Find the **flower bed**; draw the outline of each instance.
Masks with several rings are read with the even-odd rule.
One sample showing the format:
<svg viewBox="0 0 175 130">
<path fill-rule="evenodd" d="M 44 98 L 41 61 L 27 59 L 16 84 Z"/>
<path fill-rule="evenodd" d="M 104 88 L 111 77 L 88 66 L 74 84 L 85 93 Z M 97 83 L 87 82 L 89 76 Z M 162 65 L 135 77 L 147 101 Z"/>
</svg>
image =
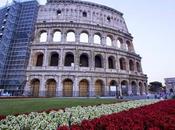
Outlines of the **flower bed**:
<svg viewBox="0 0 175 130">
<path fill-rule="evenodd" d="M 57 130 L 105 130 L 153 130 L 175 130 L 175 100 L 169 100 L 165 101 L 162 101 L 158 103 L 133 109 L 128 110 L 130 111 L 125 111 L 118 113 L 114 113 L 110 115 L 106 115 L 99 117 L 101 118 L 97 118 L 90 120 L 85 120 L 80 124 L 75 124 L 70 127 L 64 126 L 58 128 Z"/>
<path fill-rule="evenodd" d="M 69 126 L 76 123 L 81 123 L 81 121 L 87 119 L 85 120 L 93 119 L 100 116 L 123 111 L 128 109 L 155 103 L 159 101 L 160 100 L 138 100 L 134 101 L 131 101 L 113 104 L 107 105 L 91 106 L 87 107 L 83 107 L 77 106 L 79 107 L 66 108 L 64 112 L 63 110 L 57 111 L 52 111 L 49 113 L 43 112 L 41 113 L 33 112 L 28 115 L 19 115 L 15 117 L 16 116 L 7 116 L 6 119 L 0 121 L 0 129 L 4 130 L 6 129 L 10 130 L 29 129 L 51 130 L 55 130 L 58 126 L 62 126 L 65 125 Z"/>
</svg>

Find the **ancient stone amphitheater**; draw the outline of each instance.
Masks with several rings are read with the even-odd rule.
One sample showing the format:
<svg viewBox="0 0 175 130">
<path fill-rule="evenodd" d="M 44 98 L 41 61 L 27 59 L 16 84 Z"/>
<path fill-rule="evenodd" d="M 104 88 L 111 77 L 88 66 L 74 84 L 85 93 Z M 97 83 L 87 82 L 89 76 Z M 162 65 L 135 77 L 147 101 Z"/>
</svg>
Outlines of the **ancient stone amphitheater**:
<svg viewBox="0 0 175 130">
<path fill-rule="evenodd" d="M 33 40 L 31 48 L 31 52 L 29 64 L 27 70 L 27 83 L 25 89 L 26 93 L 35 96 L 60 96 L 67 97 L 78 96 L 82 97 L 93 96 L 113 96 L 118 95 L 122 96 L 135 95 L 144 95 L 147 91 L 147 76 L 143 74 L 141 63 L 141 57 L 135 53 L 132 35 L 129 33 L 122 13 L 116 10 L 106 6 L 94 3 L 77 0 L 47 0 L 47 4 L 40 6 Z"/>
</svg>

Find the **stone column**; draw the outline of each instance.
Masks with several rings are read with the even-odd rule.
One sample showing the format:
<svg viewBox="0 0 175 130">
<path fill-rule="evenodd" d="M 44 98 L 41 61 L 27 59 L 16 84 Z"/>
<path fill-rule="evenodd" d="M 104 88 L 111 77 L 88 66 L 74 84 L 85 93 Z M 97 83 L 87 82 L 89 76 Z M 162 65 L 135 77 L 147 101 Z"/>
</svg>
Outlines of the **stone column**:
<svg viewBox="0 0 175 130">
<path fill-rule="evenodd" d="M 106 37 L 102 36 L 101 37 L 101 42 L 102 46 L 106 46 Z"/>
<path fill-rule="evenodd" d="M 53 39 L 52 36 L 52 30 L 50 29 L 46 32 L 48 32 L 47 36 L 48 34 L 47 38 L 47 42 L 50 44 L 53 40 L 51 39 Z"/>
<path fill-rule="evenodd" d="M 89 96 L 91 97 L 95 96 L 95 83 L 92 77 L 91 80 L 89 84 Z"/>
<path fill-rule="evenodd" d="M 78 31 L 75 35 L 75 40 L 76 44 L 79 44 L 80 42 L 80 33 Z"/>
<path fill-rule="evenodd" d="M 131 95 L 132 93 L 132 87 L 130 83 L 128 85 L 128 95 Z"/>
<path fill-rule="evenodd" d="M 59 66 L 60 70 L 63 70 L 64 64 L 64 51 L 62 47 L 60 53 L 60 58 L 59 59 L 60 61 L 59 64 L 60 62 Z"/>
<path fill-rule="evenodd" d="M 138 83 L 137 84 L 137 95 L 140 95 L 140 87 Z"/>
<path fill-rule="evenodd" d="M 28 80 L 28 76 L 27 78 L 27 81 L 25 86 L 24 93 L 25 96 L 29 96 L 31 92 L 30 83 L 32 81 Z"/>
<path fill-rule="evenodd" d="M 46 68 L 47 68 L 48 64 L 48 59 L 49 61 L 48 56 L 48 54 L 47 49 L 45 49 L 44 54 L 43 63 L 43 67 Z"/>
<path fill-rule="evenodd" d="M 112 45 L 114 48 L 118 48 L 117 45 L 117 37 L 113 37 L 113 40 Z"/>
<path fill-rule="evenodd" d="M 90 70 L 94 71 L 95 67 L 95 58 L 94 51 L 92 49 L 90 55 L 91 55 L 89 60 L 90 62 Z"/>
<path fill-rule="evenodd" d="M 75 79 L 73 85 L 73 96 L 77 97 L 78 95 L 79 97 L 79 90 L 78 77 L 75 77 Z"/>
<path fill-rule="evenodd" d="M 62 97 L 63 95 L 63 84 L 61 78 L 62 80 L 61 76 L 58 77 L 57 88 L 57 96 Z"/>
<path fill-rule="evenodd" d="M 46 89 L 46 82 L 44 77 L 43 75 L 41 79 L 40 77 L 40 83 L 39 96 L 47 96 L 45 95 L 47 90 Z"/>
<path fill-rule="evenodd" d="M 89 44 L 93 45 L 94 44 L 93 40 L 94 42 L 93 35 L 91 32 L 89 35 Z"/>
</svg>

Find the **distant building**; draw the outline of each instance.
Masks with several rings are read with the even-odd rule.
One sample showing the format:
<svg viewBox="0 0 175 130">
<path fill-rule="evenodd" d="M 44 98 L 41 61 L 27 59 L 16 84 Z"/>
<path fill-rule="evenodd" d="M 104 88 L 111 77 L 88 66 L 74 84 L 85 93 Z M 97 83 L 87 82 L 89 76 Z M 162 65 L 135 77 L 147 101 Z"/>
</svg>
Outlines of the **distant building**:
<svg viewBox="0 0 175 130">
<path fill-rule="evenodd" d="M 165 78 L 165 83 L 167 91 L 167 92 L 171 92 L 171 91 L 175 92 L 175 77 L 171 77 L 173 78 Z"/>
</svg>

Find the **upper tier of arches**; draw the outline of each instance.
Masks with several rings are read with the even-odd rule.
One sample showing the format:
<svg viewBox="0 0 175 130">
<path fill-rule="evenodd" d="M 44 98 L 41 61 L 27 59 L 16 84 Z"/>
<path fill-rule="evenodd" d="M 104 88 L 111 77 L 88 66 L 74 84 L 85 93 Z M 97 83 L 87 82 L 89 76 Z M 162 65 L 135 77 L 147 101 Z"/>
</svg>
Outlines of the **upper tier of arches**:
<svg viewBox="0 0 175 130">
<path fill-rule="evenodd" d="M 67 43 L 78 44 L 92 45 L 97 46 L 103 46 L 120 49 L 125 50 L 131 52 L 135 52 L 133 44 L 131 40 L 124 38 L 120 36 L 110 35 L 112 34 L 106 34 L 99 32 L 89 33 L 89 32 L 84 30 L 80 32 L 79 32 L 72 30 L 67 30 L 66 32 L 62 32 L 61 30 L 56 29 L 52 31 L 42 30 L 38 30 L 37 34 L 38 34 L 36 38 L 36 43 L 38 44 L 42 44 L 46 43 L 51 44 Z"/>
</svg>

